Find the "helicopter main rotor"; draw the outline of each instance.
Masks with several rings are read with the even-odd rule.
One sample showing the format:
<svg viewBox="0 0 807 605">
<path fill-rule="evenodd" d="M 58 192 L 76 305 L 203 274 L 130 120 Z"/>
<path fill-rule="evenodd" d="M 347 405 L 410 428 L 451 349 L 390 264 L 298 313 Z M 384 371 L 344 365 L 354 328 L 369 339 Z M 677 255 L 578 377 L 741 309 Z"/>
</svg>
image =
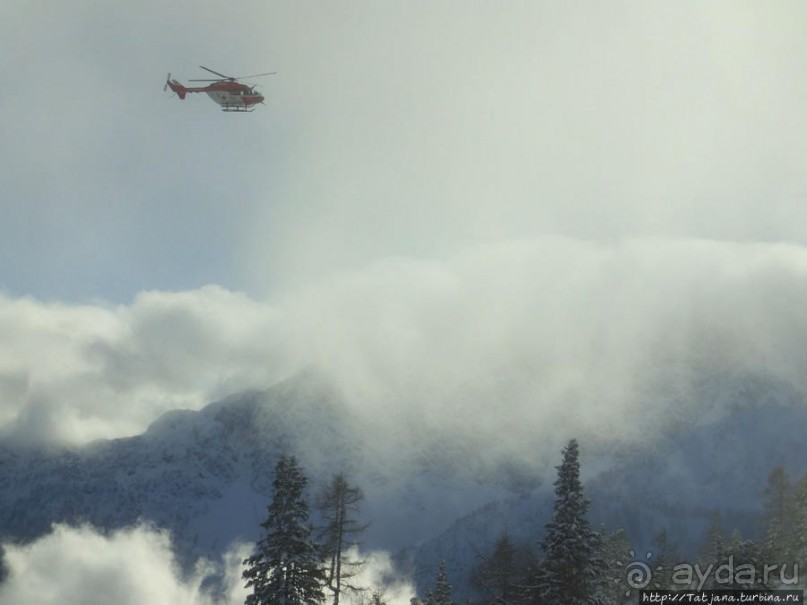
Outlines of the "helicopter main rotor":
<svg viewBox="0 0 807 605">
<path fill-rule="evenodd" d="M 235 77 L 227 76 L 204 66 L 200 65 L 199 67 L 220 77 L 216 79 L 192 79 L 187 81 L 200 82 L 208 82 L 229 81 L 234 82 L 240 79 L 259 77 L 276 74 L 278 72 L 271 72 Z"/>
</svg>

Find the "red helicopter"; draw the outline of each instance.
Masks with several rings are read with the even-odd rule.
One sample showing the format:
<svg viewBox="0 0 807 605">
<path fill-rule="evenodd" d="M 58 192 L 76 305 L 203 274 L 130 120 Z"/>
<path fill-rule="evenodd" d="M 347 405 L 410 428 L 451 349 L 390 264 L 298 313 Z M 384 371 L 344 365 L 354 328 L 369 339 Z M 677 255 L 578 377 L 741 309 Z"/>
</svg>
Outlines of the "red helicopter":
<svg viewBox="0 0 807 605">
<path fill-rule="evenodd" d="M 254 110 L 256 104 L 264 102 L 264 96 L 254 90 L 254 86 L 249 86 L 236 80 L 243 78 L 251 78 L 272 75 L 277 72 L 269 72 L 236 78 L 224 75 L 204 66 L 199 67 L 220 77 L 216 79 L 202 79 L 188 80 L 192 82 L 212 82 L 205 86 L 187 87 L 176 80 L 171 80 L 171 73 L 168 74 L 164 90 L 169 88 L 178 95 L 180 99 L 184 100 L 187 94 L 193 92 L 205 92 L 212 99 L 222 107 L 222 111 L 231 112 L 250 112 Z"/>
</svg>

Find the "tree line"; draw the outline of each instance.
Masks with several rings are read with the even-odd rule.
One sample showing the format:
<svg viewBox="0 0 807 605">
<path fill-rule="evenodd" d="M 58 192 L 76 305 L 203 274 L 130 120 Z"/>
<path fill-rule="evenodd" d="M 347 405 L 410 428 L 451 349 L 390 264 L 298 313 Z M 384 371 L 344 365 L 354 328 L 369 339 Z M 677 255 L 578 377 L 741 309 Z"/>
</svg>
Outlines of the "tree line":
<svg viewBox="0 0 807 605">
<path fill-rule="evenodd" d="M 550 521 L 545 526 L 544 537 L 536 542 L 541 554 L 536 556 L 530 546 L 517 543 L 504 532 L 489 552 L 481 554 L 469 580 L 476 595 L 472 605 L 617 605 L 636 602 L 638 586 L 627 583 L 626 572 L 634 555 L 624 531 L 593 530 L 587 518 L 589 504 L 580 481 L 579 444 L 574 438 L 564 447 L 554 486 L 555 497 Z M 359 522 L 359 507 L 363 497 L 361 489 L 349 483 L 342 474 L 336 474 L 320 492 L 315 501 L 323 522 L 316 532 L 309 521 L 310 513 L 305 494 L 307 479 L 294 456 L 282 456 L 275 467 L 274 493 L 261 526 L 265 532 L 251 556 L 244 560 L 243 578 L 250 592 L 246 605 L 320 605 L 329 599 L 337 605 L 345 592 L 359 592 L 363 601 L 375 605 L 385 605 L 382 587 L 359 587 L 352 582 L 363 562 L 348 555 L 366 525 Z M 807 560 L 807 474 L 793 485 L 783 466 L 772 469 L 763 496 L 766 530 L 762 539 L 744 539 L 736 530 L 728 536 L 716 511 L 707 530 L 697 562 L 699 568 L 713 570 L 730 565 L 732 576 L 726 580 L 712 573 L 707 579 L 685 576 L 693 567 L 678 557 L 674 540 L 664 530 L 655 536 L 652 569 L 644 587 L 671 589 L 696 588 L 793 588 L 798 579 L 798 563 Z M 432 589 L 421 598 L 414 595 L 411 605 L 455 605 L 444 562 L 440 563 Z M 790 563 L 785 575 L 765 574 L 765 565 Z"/>
</svg>

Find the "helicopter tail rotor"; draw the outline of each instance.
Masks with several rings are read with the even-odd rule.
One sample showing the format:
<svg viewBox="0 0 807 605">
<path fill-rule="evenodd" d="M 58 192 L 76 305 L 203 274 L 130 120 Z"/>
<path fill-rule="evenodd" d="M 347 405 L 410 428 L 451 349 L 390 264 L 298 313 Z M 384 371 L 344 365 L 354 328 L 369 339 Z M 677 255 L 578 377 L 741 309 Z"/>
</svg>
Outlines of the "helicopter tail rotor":
<svg viewBox="0 0 807 605">
<path fill-rule="evenodd" d="M 166 81 L 163 89 L 164 93 L 166 91 L 169 85 L 171 75 L 170 71 L 167 75 Z"/>
<path fill-rule="evenodd" d="M 170 88 L 181 100 L 184 100 L 188 91 L 188 89 L 178 81 L 170 79 L 170 74 L 169 72 L 164 89 Z"/>
</svg>

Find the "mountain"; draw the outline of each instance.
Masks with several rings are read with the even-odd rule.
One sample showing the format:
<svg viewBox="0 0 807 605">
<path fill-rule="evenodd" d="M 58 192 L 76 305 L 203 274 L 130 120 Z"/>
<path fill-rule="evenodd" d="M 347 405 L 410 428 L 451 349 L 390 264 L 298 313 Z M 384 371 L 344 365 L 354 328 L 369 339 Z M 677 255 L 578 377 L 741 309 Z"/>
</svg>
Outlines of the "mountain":
<svg viewBox="0 0 807 605">
<path fill-rule="evenodd" d="M 807 473 L 807 405 L 780 405 L 738 408 L 726 417 L 664 436 L 650 446 L 620 452 L 612 468 L 589 480 L 585 486 L 585 493 L 591 504 L 589 519 L 594 527 L 612 531 L 623 529 L 638 557 L 654 552 L 653 537 L 665 529 L 679 555 L 685 558 L 697 557 L 713 513 L 719 510 L 723 526 L 730 533 L 737 528 L 745 538 L 759 538 L 763 529 L 761 496 L 772 467 L 782 465 L 793 480 Z M 415 555 L 415 576 L 418 586 L 429 587 L 440 560 L 446 560 L 450 579 L 456 587 L 467 586 L 468 579 L 481 554 L 491 551 L 496 539 L 504 532 L 538 553 L 544 526 L 550 519 L 554 498 L 553 490 L 548 485 L 525 496 L 509 497 L 490 503 L 456 521 L 444 532 L 420 546 Z M 470 595 L 460 591 L 453 596 L 461 600 Z M 580 464 L 587 465 L 584 453 Z"/>
<path fill-rule="evenodd" d="M 371 524 L 363 538 L 364 549 L 406 553 L 420 588 L 430 587 L 438 561 L 445 558 L 452 583 L 462 585 L 476 560 L 506 528 L 514 538 L 536 546 L 552 508 L 552 466 L 560 460 L 537 460 L 534 467 L 506 458 L 491 458 L 475 442 L 447 431 L 406 425 L 397 426 L 397 435 L 381 434 L 354 412 L 338 390 L 315 371 L 306 371 L 264 391 L 240 393 L 196 411 L 173 411 L 157 419 L 142 435 L 93 443 L 84 447 L 34 451 L 0 443 L 0 536 L 5 541 L 31 541 L 48 532 L 53 523 L 86 524 L 112 531 L 144 520 L 171 532 L 178 559 L 188 569 L 202 556 L 216 561 L 233 542 L 256 540 L 270 499 L 273 468 L 280 453 L 295 454 L 310 478 L 312 496 L 335 472 L 342 472 L 365 492 L 361 520 Z M 807 423 L 807 406 L 773 404 L 741 407 L 714 421 L 679 426 L 675 432 L 641 445 L 589 452 L 597 467 L 608 469 L 586 480 L 586 494 L 592 502 L 591 522 L 626 530 L 637 551 L 649 549 L 653 534 L 665 527 L 684 553 L 696 548 L 712 509 L 723 510 L 725 522 L 751 536 L 759 521 L 759 494 L 771 467 L 782 462 L 794 477 L 807 470 L 807 448 L 802 434 Z M 586 469 L 586 442 L 581 463 Z"/>
<path fill-rule="evenodd" d="M 364 490 L 363 518 L 371 523 L 363 541 L 366 548 L 396 552 L 431 537 L 460 515 L 509 492 L 498 481 L 481 483 L 450 475 L 441 461 L 448 456 L 442 447 L 429 454 L 418 439 L 410 439 L 413 447 L 394 456 L 374 448 L 370 428 L 361 424 L 332 386 L 314 372 L 305 372 L 267 390 L 237 394 L 197 411 L 172 411 L 159 418 L 141 436 L 98 442 L 79 448 L 31 451 L 0 444 L 0 535 L 5 540 L 30 541 L 48 532 L 53 523 L 88 524 L 110 530 L 146 521 L 171 532 L 179 560 L 188 567 L 201 556 L 215 560 L 235 541 L 256 541 L 269 502 L 275 462 L 281 453 L 295 454 L 309 477 L 313 493 L 336 472 L 343 472 Z M 511 483 L 519 472 L 507 472 L 503 474 Z"/>
</svg>

